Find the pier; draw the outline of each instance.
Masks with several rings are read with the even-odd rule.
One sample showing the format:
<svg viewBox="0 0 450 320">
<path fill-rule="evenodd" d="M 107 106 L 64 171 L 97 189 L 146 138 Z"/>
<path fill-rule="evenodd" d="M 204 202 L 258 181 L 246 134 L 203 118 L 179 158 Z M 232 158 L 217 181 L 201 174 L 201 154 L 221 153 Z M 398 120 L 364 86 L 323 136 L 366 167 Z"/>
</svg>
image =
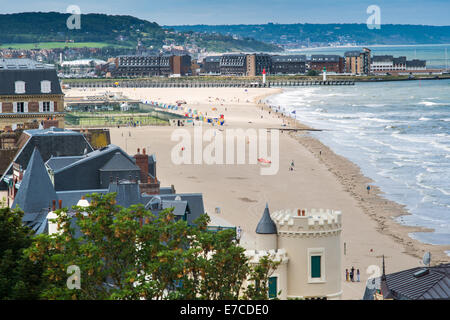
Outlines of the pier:
<svg viewBox="0 0 450 320">
<path fill-rule="evenodd" d="M 231 88 L 259 88 L 282 87 L 320 86 L 341 86 L 354 85 L 356 81 L 350 80 L 329 80 L 325 81 L 311 80 L 307 80 L 273 81 L 269 81 L 265 83 L 259 82 L 250 82 L 246 81 L 236 82 L 231 81 L 205 82 L 194 82 L 158 81 L 142 80 L 108 81 L 73 81 L 64 81 L 64 84 L 69 86 L 72 88 L 111 88 L 115 87 L 130 88 L 218 88 L 222 87 Z"/>
</svg>

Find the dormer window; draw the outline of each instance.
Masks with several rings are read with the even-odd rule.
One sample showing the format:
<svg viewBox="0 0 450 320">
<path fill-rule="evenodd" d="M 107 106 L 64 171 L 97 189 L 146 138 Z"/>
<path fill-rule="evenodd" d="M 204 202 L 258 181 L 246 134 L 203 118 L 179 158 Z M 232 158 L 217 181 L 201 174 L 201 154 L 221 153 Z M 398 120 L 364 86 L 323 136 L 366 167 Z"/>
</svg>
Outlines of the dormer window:
<svg viewBox="0 0 450 320">
<path fill-rule="evenodd" d="M 25 82 L 23 81 L 16 81 L 15 84 L 15 93 L 18 94 L 24 94 L 25 92 Z"/>
<path fill-rule="evenodd" d="M 41 80 L 41 93 L 50 93 L 51 91 L 51 82 L 47 80 L 43 80 L 42 82 Z"/>
</svg>

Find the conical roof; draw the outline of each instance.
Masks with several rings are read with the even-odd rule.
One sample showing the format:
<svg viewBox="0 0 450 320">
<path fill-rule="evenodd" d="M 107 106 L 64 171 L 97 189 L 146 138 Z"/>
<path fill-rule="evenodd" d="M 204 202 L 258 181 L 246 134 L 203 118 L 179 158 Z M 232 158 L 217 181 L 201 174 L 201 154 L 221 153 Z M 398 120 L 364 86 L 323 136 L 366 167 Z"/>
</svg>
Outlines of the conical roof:
<svg viewBox="0 0 450 320">
<path fill-rule="evenodd" d="M 256 231 L 257 234 L 277 234 L 277 229 L 276 225 L 272 219 L 271 219 L 269 210 L 268 205 L 267 203 L 263 214 L 257 226 Z"/>
<path fill-rule="evenodd" d="M 57 200 L 57 196 L 54 188 L 44 164 L 43 160 L 37 148 L 35 148 L 30 159 L 22 181 L 21 180 L 20 187 L 13 203 L 12 208 L 20 207 L 25 213 L 40 213 L 44 209 L 51 207 L 53 200 Z"/>
</svg>

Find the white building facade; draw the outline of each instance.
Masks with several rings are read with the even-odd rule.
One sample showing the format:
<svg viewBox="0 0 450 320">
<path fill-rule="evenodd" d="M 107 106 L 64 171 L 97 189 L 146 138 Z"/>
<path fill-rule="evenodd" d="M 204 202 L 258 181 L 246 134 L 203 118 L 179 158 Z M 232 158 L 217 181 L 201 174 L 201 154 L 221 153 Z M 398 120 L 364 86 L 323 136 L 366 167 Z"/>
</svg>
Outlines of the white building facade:
<svg viewBox="0 0 450 320">
<path fill-rule="evenodd" d="M 283 210 L 270 214 L 267 205 L 265 210 L 256 230 L 256 248 L 245 251 L 251 263 L 257 263 L 261 257 L 268 255 L 273 259 L 282 262 L 271 276 L 269 282 L 269 298 L 290 299 L 340 299 L 342 294 L 342 252 L 341 248 L 342 216 L 340 211 L 307 209 Z"/>
</svg>

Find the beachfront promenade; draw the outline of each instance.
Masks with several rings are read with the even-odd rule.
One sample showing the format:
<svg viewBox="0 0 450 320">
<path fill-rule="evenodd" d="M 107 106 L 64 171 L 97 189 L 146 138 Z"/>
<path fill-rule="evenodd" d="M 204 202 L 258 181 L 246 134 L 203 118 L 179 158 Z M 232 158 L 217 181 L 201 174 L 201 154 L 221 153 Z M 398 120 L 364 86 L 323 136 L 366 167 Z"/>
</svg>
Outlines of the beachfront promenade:
<svg viewBox="0 0 450 320">
<path fill-rule="evenodd" d="M 124 81 L 65 81 L 64 83 L 73 88 L 111 88 L 115 87 L 128 88 L 259 88 L 282 87 L 318 86 L 316 85 L 325 86 L 341 86 L 354 85 L 356 81 L 350 80 L 331 80 L 327 81 L 311 80 L 297 80 L 275 81 L 269 81 L 265 83 L 244 81 L 239 82 L 233 81 L 201 82 L 187 82 L 165 81 L 159 82 L 147 80 L 126 80 Z"/>
</svg>

